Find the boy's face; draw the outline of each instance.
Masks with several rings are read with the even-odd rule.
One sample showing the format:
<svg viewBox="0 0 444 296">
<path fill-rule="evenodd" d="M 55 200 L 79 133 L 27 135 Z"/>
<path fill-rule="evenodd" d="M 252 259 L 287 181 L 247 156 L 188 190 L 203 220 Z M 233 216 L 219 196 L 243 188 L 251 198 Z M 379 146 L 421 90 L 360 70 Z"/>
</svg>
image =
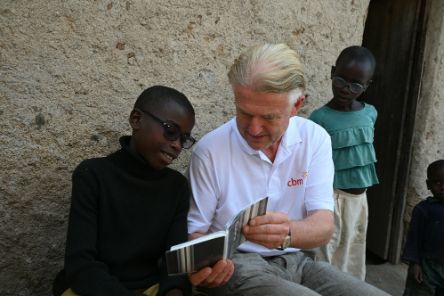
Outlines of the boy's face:
<svg viewBox="0 0 444 296">
<path fill-rule="evenodd" d="M 165 137 L 165 128 L 153 116 L 160 120 L 169 124 L 176 125 L 180 130 L 182 136 L 190 135 L 194 124 L 194 116 L 182 107 L 176 104 L 172 103 L 159 110 L 143 110 L 148 112 L 145 113 L 138 110 L 133 110 L 130 116 L 130 123 L 133 130 L 133 134 L 132 139 L 134 147 L 137 153 L 143 157 L 150 166 L 156 169 L 161 169 L 172 163 L 172 161 L 178 157 L 182 149 L 181 136 L 174 140 L 170 140 Z"/>
<path fill-rule="evenodd" d="M 444 166 L 442 166 L 432 171 L 428 178 L 426 182 L 427 184 L 427 188 L 430 190 L 434 197 L 443 201 L 444 201 Z"/>
<path fill-rule="evenodd" d="M 332 88 L 334 96 L 333 99 L 336 104 L 344 106 L 349 106 L 355 100 L 365 91 L 369 84 L 373 73 L 369 62 L 357 62 L 352 60 L 344 62 L 332 67 L 331 75 L 332 81 Z"/>
</svg>

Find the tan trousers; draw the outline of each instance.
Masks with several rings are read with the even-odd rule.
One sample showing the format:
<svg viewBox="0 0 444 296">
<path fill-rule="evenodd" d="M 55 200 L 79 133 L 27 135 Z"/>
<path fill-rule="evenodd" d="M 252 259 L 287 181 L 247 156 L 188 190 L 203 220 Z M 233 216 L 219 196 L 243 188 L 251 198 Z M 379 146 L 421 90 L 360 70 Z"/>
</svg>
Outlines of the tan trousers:
<svg viewBox="0 0 444 296">
<path fill-rule="evenodd" d="M 321 247 L 316 255 L 321 260 L 326 261 L 336 266 L 341 270 L 349 273 L 365 281 L 366 268 L 365 264 L 367 224 L 368 222 L 368 208 L 366 191 L 359 195 L 350 194 L 346 192 L 335 189 L 335 228 L 331 241 L 325 246 Z"/>
<path fill-rule="evenodd" d="M 153 296 L 157 295 L 159 288 L 159 284 L 156 284 L 147 289 L 148 290 L 143 291 L 143 294 L 149 296 Z M 65 291 L 61 296 L 79 296 L 79 295 L 75 293 L 72 289 L 69 289 Z"/>
</svg>

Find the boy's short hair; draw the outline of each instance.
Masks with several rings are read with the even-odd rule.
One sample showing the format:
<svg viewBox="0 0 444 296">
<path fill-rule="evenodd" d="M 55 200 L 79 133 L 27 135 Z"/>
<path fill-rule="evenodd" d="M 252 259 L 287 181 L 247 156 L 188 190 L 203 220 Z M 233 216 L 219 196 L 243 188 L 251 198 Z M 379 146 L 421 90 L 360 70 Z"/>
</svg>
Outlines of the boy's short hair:
<svg viewBox="0 0 444 296">
<path fill-rule="evenodd" d="M 244 52 L 235 60 L 228 73 L 228 78 L 231 85 L 238 85 L 250 87 L 258 92 L 285 93 L 290 93 L 290 101 L 295 100 L 299 97 L 291 94 L 297 92 L 301 94 L 305 89 L 305 82 L 302 64 L 297 53 L 285 44 L 266 44 L 253 47 Z"/>
<path fill-rule="evenodd" d="M 444 159 L 440 159 L 440 160 L 435 161 L 430 164 L 429 165 L 427 168 L 427 177 L 429 180 L 432 176 L 432 174 L 439 170 L 444 168 Z"/>
<path fill-rule="evenodd" d="M 342 50 L 337 59 L 335 65 L 342 64 L 349 62 L 349 61 L 366 62 L 370 63 L 371 69 L 373 74 L 376 65 L 376 61 L 374 56 L 371 51 L 366 48 L 362 46 L 351 46 Z"/>
<path fill-rule="evenodd" d="M 155 85 L 144 90 L 139 96 L 134 104 L 134 108 L 137 108 L 145 110 L 153 110 L 165 107 L 167 105 L 172 102 L 175 103 L 183 108 L 192 115 L 196 115 L 194 109 L 192 105 L 186 96 L 182 93 L 172 88 L 160 85 Z"/>
</svg>

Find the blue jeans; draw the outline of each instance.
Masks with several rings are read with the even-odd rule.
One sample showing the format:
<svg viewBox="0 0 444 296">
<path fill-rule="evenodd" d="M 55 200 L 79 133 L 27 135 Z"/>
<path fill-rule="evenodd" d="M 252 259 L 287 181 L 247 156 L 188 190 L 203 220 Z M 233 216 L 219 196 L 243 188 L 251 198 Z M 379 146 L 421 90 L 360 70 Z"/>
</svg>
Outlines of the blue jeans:
<svg viewBox="0 0 444 296">
<path fill-rule="evenodd" d="M 267 257 L 263 257 L 255 253 L 246 253 L 236 252 L 232 259 L 235 265 L 234 275 L 226 285 L 222 287 L 214 289 L 208 289 L 199 295 L 243 295 L 247 296 L 266 295 L 276 295 L 283 296 L 287 295 L 310 296 L 320 295 L 331 296 L 349 296 L 364 295 L 368 296 L 379 295 L 390 295 L 364 282 L 349 274 L 342 272 L 335 267 L 325 262 L 316 262 L 306 256 L 301 252 L 291 253 L 279 256 Z"/>
</svg>

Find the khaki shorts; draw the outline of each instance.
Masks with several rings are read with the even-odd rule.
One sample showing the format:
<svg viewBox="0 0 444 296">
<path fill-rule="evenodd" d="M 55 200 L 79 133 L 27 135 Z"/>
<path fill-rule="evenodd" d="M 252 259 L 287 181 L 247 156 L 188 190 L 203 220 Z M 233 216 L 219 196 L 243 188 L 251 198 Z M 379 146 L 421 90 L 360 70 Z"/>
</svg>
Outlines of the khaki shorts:
<svg viewBox="0 0 444 296">
<path fill-rule="evenodd" d="M 316 256 L 320 260 L 328 262 L 336 266 L 343 271 L 351 274 L 365 281 L 366 268 L 365 264 L 366 252 L 366 241 L 368 218 L 368 208 L 366 192 L 358 195 L 351 194 L 337 189 L 335 191 L 335 228 L 332 238 L 328 244 L 320 248 Z"/>
</svg>

